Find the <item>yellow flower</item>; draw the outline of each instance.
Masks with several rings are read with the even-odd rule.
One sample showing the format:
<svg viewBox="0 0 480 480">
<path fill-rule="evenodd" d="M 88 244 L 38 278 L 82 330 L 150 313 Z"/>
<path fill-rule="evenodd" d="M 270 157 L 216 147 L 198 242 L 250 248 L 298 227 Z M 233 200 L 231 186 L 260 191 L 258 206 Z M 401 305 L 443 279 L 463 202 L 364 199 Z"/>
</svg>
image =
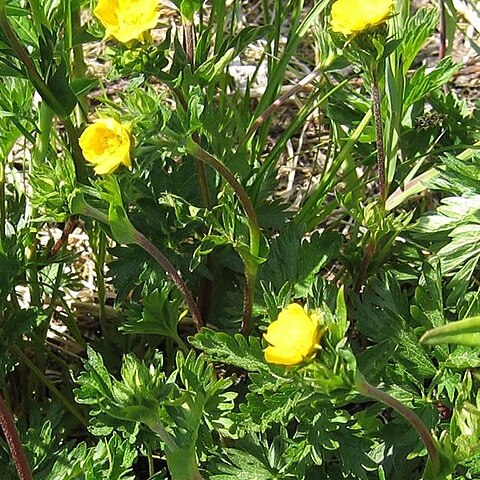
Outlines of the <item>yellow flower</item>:
<svg viewBox="0 0 480 480">
<path fill-rule="evenodd" d="M 332 5 L 331 14 L 331 22 L 332 30 L 348 36 L 357 34 L 371 27 L 379 25 L 387 19 L 392 12 L 393 0 L 338 0 Z"/>
<path fill-rule="evenodd" d="M 147 33 L 157 25 L 159 17 L 159 0 L 99 0 L 94 12 L 95 15 L 105 27 L 107 36 L 112 36 L 124 44 L 135 40 L 144 41 Z"/>
<path fill-rule="evenodd" d="M 112 173 L 121 164 L 131 168 L 131 162 L 130 152 L 131 146 L 131 129 L 130 124 L 123 124 L 118 122 L 112 118 L 102 118 L 97 120 L 86 128 L 79 139 L 79 144 L 81 148 L 85 159 L 94 165 L 95 172 L 98 174 L 103 174 Z"/>
<path fill-rule="evenodd" d="M 264 351 L 266 362 L 284 365 L 296 365 L 302 362 L 306 359 L 314 356 L 317 344 L 321 336 L 322 330 L 317 319 L 307 314 L 303 308 L 298 304 L 293 303 L 284 308 L 280 313 L 277 320 L 270 324 L 264 336 L 265 340 L 270 344 Z"/>
</svg>

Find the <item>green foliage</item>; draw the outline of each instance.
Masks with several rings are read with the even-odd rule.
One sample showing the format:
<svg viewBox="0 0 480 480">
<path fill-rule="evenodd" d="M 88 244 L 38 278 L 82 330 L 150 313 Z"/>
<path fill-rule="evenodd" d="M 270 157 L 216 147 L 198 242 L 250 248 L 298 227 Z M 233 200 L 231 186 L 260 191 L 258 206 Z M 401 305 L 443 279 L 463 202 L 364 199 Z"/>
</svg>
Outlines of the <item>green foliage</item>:
<svg viewBox="0 0 480 480">
<path fill-rule="evenodd" d="M 107 440 L 100 440 L 96 446 L 88 448 L 85 443 L 81 443 L 72 450 L 68 451 L 60 452 L 59 457 L 52 469 L 46 476 L 42 477 L 45 480 L 52 480 L 60 478 L 67 480 L 87 480 L 100 479 L 111 480 L 115 479 L 122 480 L 133 480 L 135 477 L 132 470 L 132 465 L 137 455 L 134 447 L 126 440 L 122 440 L 119 436 L 114 434 Z"/>
<path fill-rule="evenodd" d="M 133 334 L 153 334 L 160 335 L 172 338 L 180 343 L 182 342 L 177 332 L 177 324 L 179 320 L 179 311 L 181 304 L 181 298 L 176 291 L 173 290 L 171 285 L 165 284 L 161 290 L 155 290 L 151 293 L 143 297 L 143 310 L 140 315 L 132 308 L 126 321 L 122 323 L 121 330 Z"/>
<path fill-rule="evenodd" d="M 480 256 L 479 106 L 450 85 L 461 67 L 453 61 L 454 3 L 446 0 L 446 56 L 438 61 L 424 61 L 441 19 L 437 7 L 410 9 L 408 2 L 397 2 L 389 20 L 349 38 L 331 31 L 331 1 L 241 2 L 178 0 L 160 8 L 160 22 L 141 42 L 102 38 L 105 30 L 93 13 L 97 1 L 0 1 L 0 382 L 7 407 L 12 410 L 35 477 L 40 480 L 151 479 L 195 480 L 254 479 L 469 479 L 479 477 L 480 402 L 478 389 L 480 296 L 476 278 Z M 323 330 L 312 358 L 291 367 L 265 361 L 263 332 L 285 306 L 299 302 Z M 132 126 L 132 169 L 122 168 L 99 179 L 85 163 L 78 139 L 86 124 L 99 117 L 111 117 Z M 0 470 L 6 479 L 17 477 L 7 442 L 0 441 Z M 96 150 L 110 151 L 109 138 L 97 138 Z M 365 378 L 378 388 L 376 397 L 358 381 Z M 385 184 L 380 188 L 379 168 L 385 163 Z M 90 409 L 88 426 L 83 418 L 82 407 Z M 382 123 L 384 160 L 378 133 Z M 294 318 L 287 335 L 295 336 Z"/>
<path fill-rule="evenodd" d="M 216 360 L 253 372 L 265 370 L 269 370 L 263 359 L 263 354 L 259 339 L 254 337 L 245 337 L 239 334 L 232 336 L 222 332 L 217 332 L 207 329 L 203 329 L 202 331 L 190 339 L 190 343 L 195 347 L 200 349 Z"/>
<path fill-rule="evenodd" d="M 400 374 L 404 380 L 424 379 L 433 378 L 436 372 L 434 364 L 425 350 L 418 342 L 418 336 L 415 332 L 413 323 L 410 317 L 406 293 L 402 291 L 397 281 L 388 274 L 383 280 L 377 279 L 371 281 L 361 298 L 355 299 L 355 309 L 354 313 L 357 326 L 364 335 L 378 344 L 385 342 L 395 342 L 395 360 L 399 363 L 395 364 L 395 375 Z M 385 355 L 385 349 L 379 349 L 378 354 Z M 368 377 L 368 372 L 364 372 Z"/>
</svg>

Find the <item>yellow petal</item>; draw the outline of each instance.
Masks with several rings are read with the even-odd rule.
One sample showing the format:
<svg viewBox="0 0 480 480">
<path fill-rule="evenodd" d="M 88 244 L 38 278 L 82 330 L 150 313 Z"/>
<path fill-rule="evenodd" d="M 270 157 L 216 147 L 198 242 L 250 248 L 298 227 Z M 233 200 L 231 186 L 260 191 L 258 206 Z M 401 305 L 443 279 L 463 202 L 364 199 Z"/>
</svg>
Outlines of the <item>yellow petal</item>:
<svg viewBox="0 0 480 480">
<path fill-rule="evenodd" d="M 332 5 L 331 14 L 331 24 L 332 30 L 347 35 L 356 34 L 374 26 L 378 25 L 387 19 L 391 13 L 393 6 L 393 0 L 338 0 Z"/>
<path fill-rule="evenodd" d="M 295 351 L 283 350 L 275 347 L 269 346 L 264 351 L 265 358 L 268 363 L 271 363 L 288 366 L 295 365 L 302 363 L 304 359 L 300 353 Z"/>
<path fill-rule="evenodd" d="M 121 164 L 131 168 L 131 128 L 130 124 L 123 124 L 118 122 L 112 118 L 103 118 L 97 120 L 92 124 L 88 126 L 79 138 L 79 144 L 85 159 L 90 163 L 95 164 L 95 173 L 100 174 L 111 173 Z"/>
<path fill-rule="evenodd" d="M 128 44 L 135 40 L 143 40 L 148 37 L 147 33 L 157 25 L 160 13 L 158 0 L 100 0 L 94 11 L 95 16 L 101 21 L 105 28 L 107 36 L 112 36 L 121 42 Z"/>
<path fill-rule="evenodd" d="M 290 304 L 281 311 L 277 320 L 271 323 L 268 327 L 264 337 L 270 345 L 265 351 L 265 358 L 267 362 L 285 365 L 291 365 L 300 363 L 315 353 L 317 344 L 319 340 L 321 332 L 317 317 L 311 318 L 299 304 Z"/>
<path fill-rule="evenodd" d="M 311 343 L 311 339 L 317 327 L 317 323 L 311 319 L 301 306 L 297 304 L 290 304 L 281 311 L 277 320 L 270 324 L 264 336 L 267 342 L 277 347 L 290 348 L 291 345 L 303 344 L 307 342 Z"/>
<path fill-rule="evenodd" d="M 96 174 L 98 175 L 109 174 L 114 172 L 118 167 L 118 162 L 112 157 L 104 162 L 97 164 L 94 168 Z"/>
</svg>

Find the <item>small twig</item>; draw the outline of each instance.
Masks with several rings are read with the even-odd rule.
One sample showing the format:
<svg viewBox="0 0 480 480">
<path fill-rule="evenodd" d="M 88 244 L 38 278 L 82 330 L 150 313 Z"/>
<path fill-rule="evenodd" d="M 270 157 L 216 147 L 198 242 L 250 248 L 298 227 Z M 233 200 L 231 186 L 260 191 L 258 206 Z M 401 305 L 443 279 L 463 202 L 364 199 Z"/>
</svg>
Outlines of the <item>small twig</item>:
<svg viewBox="0 0 480 480">
<path fill-rule="evenodd" d="M 11 454 L 20 480 L 33 480 L 33 478 L 29 464 L 14 421 L 11 413 L 4 401 L 2 396 L 0 394 L 0 425 L 10 449 Z"/>
<path fill-rule="evenodd" d="M 323 72 L 319 68 L 315 68 L 311 73 L 306 76 L 295 85 L 283 94 L 268 107 L 255 121 L 251 126 L 248 131 L 244 139 L 244 141 L 248 140 L 255 132 L 266 120 L 266 119 L 283 105 L 287 100 L 301 91 L 306 86 L 318 77 Z"/>
<path fill-rule="evenodd" d="M 52 257 L 56 255 L 66 244 L 68 240 L 69 236 L 74 230 L 77 224 L 78 219 L 78 215 L 72 215 L 66 220 L 61 236 L 55 243 L 51 249 L 49 253 L 48 257 Z"/>
</svg>

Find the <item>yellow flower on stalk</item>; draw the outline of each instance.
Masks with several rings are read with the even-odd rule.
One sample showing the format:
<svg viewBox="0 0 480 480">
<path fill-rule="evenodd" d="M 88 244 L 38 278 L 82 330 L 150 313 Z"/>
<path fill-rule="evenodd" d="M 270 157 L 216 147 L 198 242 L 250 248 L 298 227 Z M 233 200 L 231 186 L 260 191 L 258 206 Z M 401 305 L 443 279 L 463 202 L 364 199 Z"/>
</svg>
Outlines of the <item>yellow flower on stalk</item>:
<svg viewBox="0 0 480 480">
<path fill-rule="evenodd" d="M 97 120 L 86 128 L 79 139 L 79 144 L 81 148 L 85 159 L 94 165 L 95 172 L 98 174 L 104 174 L 111 173 L 115 170 L 122 164 L 129 168 L 131 167 L 131 127 L 129 123 L 125 124 L 120 123 L 112 118 L 102 118 Z"/>
<path fill-rule="evenodd" d="M 112 36 L 124 44 L 135 40 L 144 41 L 150 30 L 156 27 L 159 19 L 159 0 L 99 0 L 94 11 L 95 15 L 105 27 L 107 36 Z"/>
<path fill-rule="evenodd" d="M 387 20 L 392 11 L 393 5 L 393 0 L 338 0 L 332 5 L 331 14 L 331 25 L 333 31 L 349 36 L 358 34 Z"/>
<path fill-rule="evenodd" d="M 315 316 L 308 315 L 300 304 L 292 303 L 283 309 L 276 320 L 269 325 L 263 338 L 270 344 L 264 351 L 265 359 L 268 362 L 288 366 L 299 364 L 315 355 L 317 345 L 323 331 L 319 322 Z"/>
</svg>

